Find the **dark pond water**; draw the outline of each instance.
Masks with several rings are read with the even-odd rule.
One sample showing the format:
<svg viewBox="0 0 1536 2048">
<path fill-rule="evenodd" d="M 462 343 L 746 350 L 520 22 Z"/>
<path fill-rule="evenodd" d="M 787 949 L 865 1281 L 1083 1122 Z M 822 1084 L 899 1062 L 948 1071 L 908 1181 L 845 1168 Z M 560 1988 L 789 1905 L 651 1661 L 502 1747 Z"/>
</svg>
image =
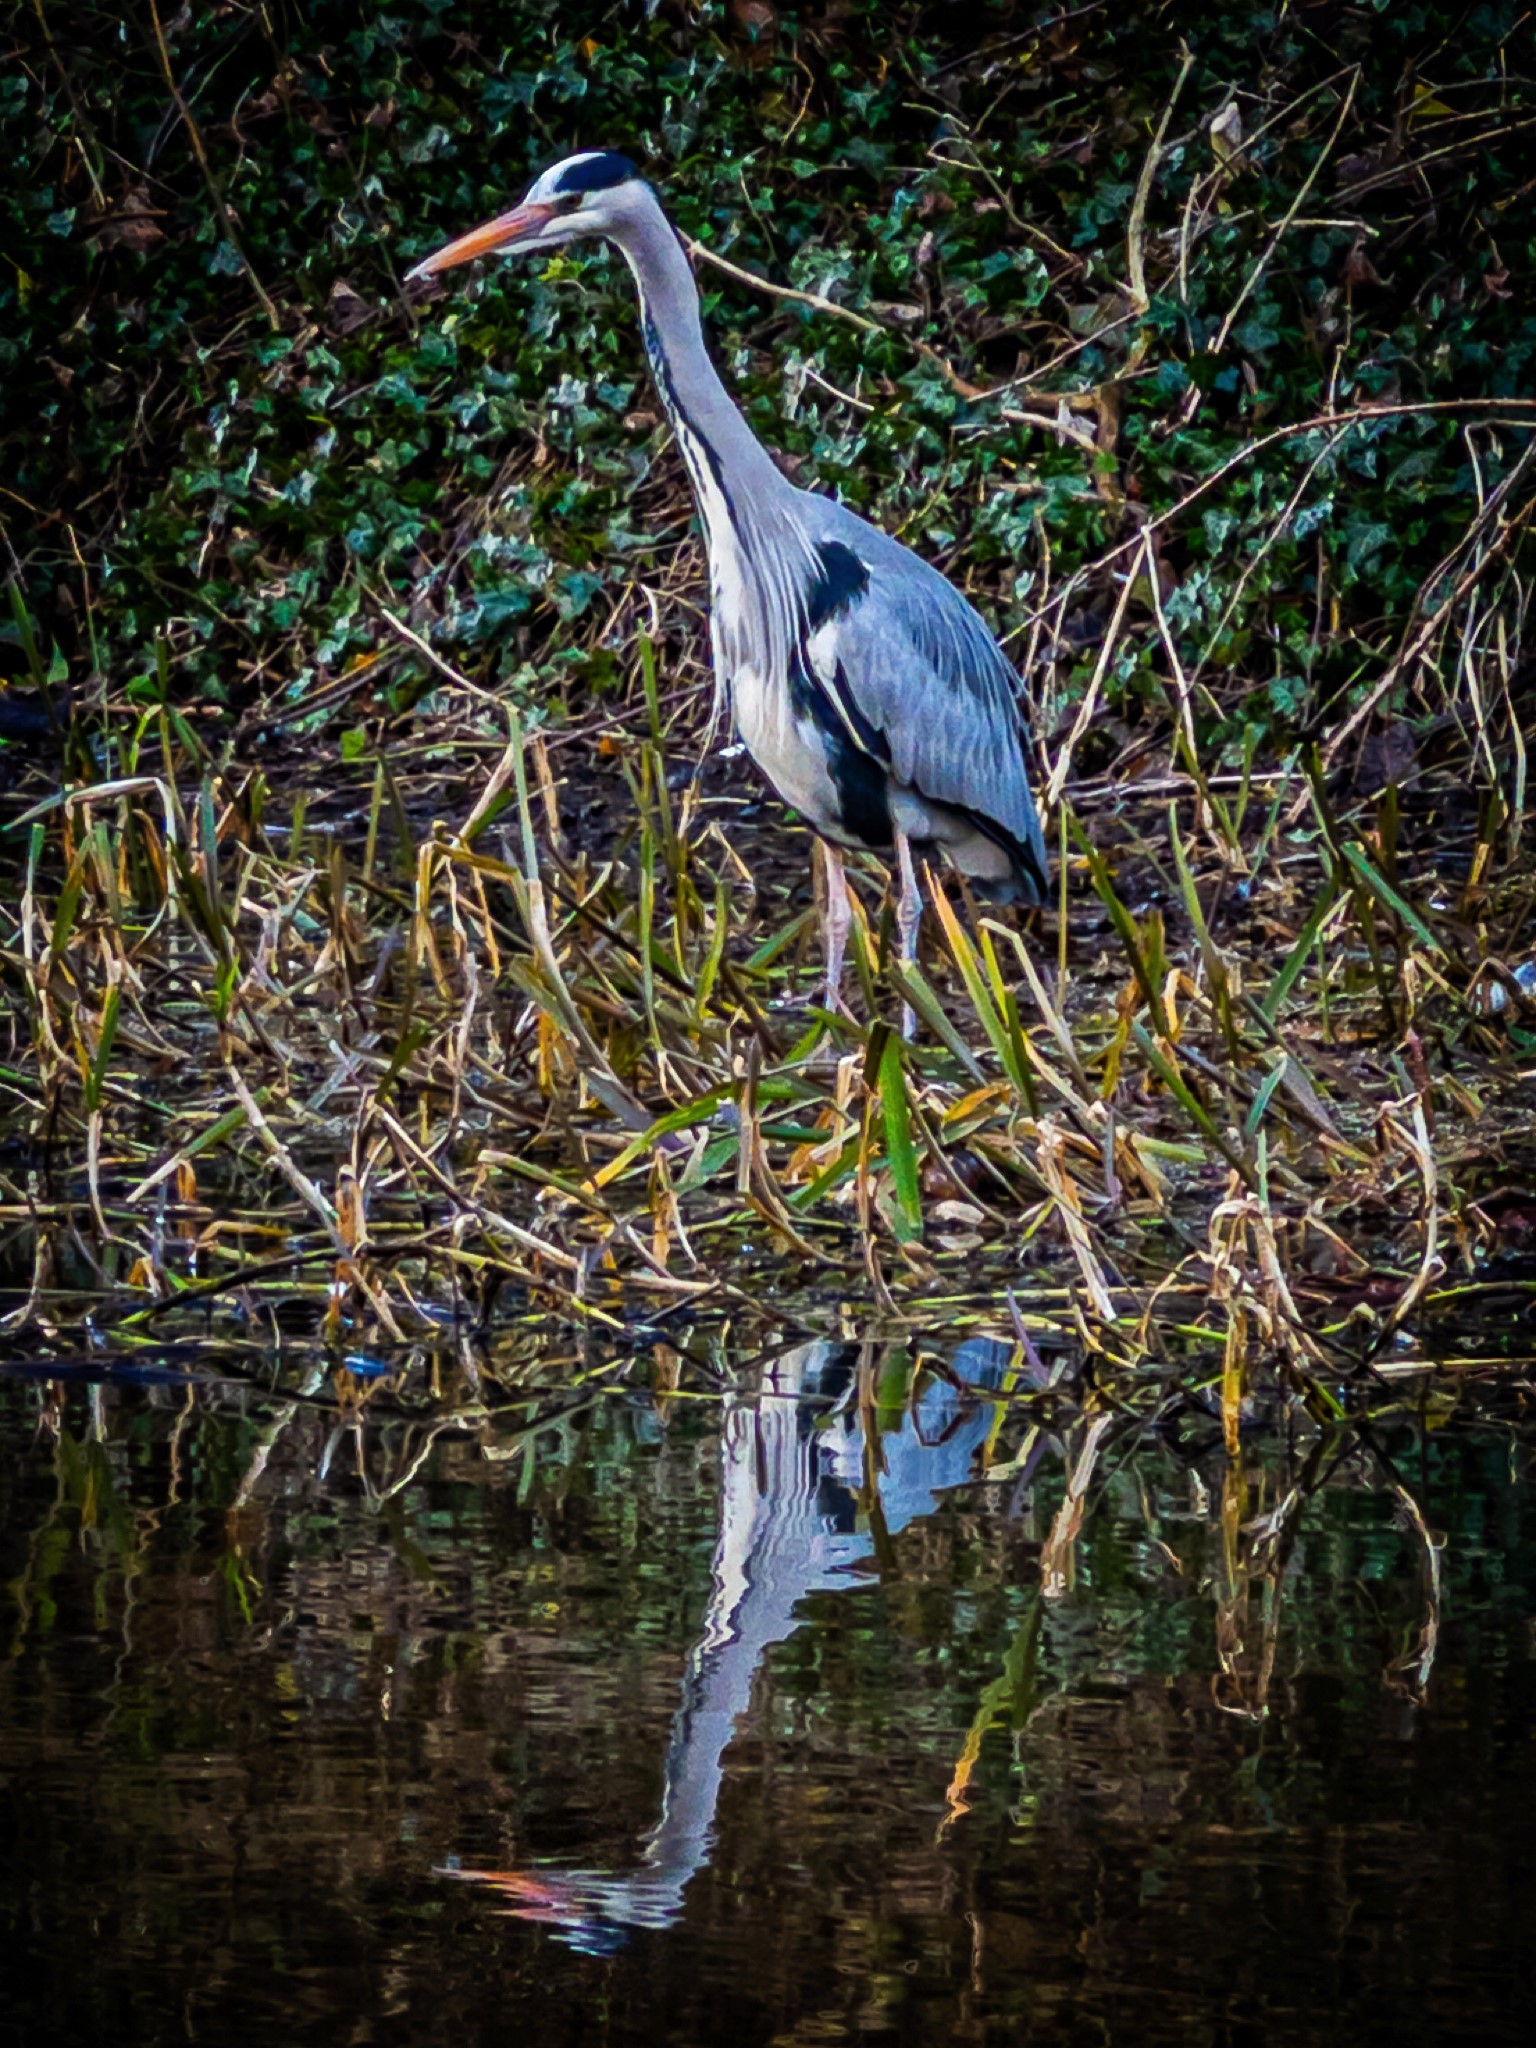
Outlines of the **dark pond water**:
<svg viewBox="0 0 1536 2048">
<path fill-rule="evenodd" d="M 1056 1438 L 891 1352 L 821 1345 L 786 1354 L 739 1396 L 564 1395 L 541 1428 L 521 1406 L 468 1429 L 391 1416 L 339 1428 L 333 1406 L 224 1384 L 92 1384 L 0 1375 L 4 1665 L 0 1665 L 1 2039 L 31 2042 L 994 2042 L 1261 2043 L 1509 2041 L 1528 2037 L 1536 1886 L 1536 1514 L 1515 1427 L 1463 1414 L 1379 1424 L 1374 1440 L 1268 1446 L 1229 1472 L 1207 1427 L 1158 1434 L 1080 1419 Z M 949 1356 L 964 1380 L 994 1386 L 1007 1354 L 978 1340 Z"/>
</svg>

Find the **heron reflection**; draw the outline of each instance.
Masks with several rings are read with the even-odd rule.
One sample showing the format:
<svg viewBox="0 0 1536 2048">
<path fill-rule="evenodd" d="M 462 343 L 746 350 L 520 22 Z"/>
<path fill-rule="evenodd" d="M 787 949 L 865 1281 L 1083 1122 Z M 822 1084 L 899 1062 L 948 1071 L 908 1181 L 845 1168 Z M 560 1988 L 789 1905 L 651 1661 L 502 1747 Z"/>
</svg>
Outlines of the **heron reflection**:
<svg viewBox="0 0 1536 2048">
<path fill-rule="evenodd" d="M 568 1870 L 455 1873 L 495 1888 L 515 1916 L 549 1923 L 577 1946 L 613 1948 L 628 1928 L 665 1928 L 679 1916 L 688 1883 L 709 1861 L 727 1753 L 766 1650 L 794 1633 L 807 1595 L 852 1590 L 871 1582 L 858 1571 L 882 1543 L 934 1509 L 941 1494 L 968 1481 L 995 1410 L 981 1395 L 999 1386 L 1012 1351 L 1005 1343 L 977 1337 L 959 1347 L 947 1372 L 923 1371 L 898 1414 L 878 1411 L 861 1394 L 861 1346 L 823 1343 L 800 1346 L 771 1367 L 755 1397 L 727 1396 L 722 1420 L 720 1515 L 710 1598 L 700 1635 L 689 1656 L 681 1702 L 669 1736 L 661 1814 L 628 1873 Z"/>
</svg>

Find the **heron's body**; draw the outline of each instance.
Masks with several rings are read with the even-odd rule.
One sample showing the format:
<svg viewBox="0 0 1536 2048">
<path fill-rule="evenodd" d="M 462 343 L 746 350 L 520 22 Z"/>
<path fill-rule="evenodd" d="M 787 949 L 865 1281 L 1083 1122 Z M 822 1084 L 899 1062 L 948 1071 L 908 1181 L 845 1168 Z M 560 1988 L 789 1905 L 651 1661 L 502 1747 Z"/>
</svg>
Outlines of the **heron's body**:
<svg viewBox="0 0 1536 2048">
<path fill-rule="evenodd" d="M 977 611 L 935 568 L 834 500 L 793 486 L 752 433 L 715 372 L 703 343 L 698 293 L 686 255 L 652 191 L 623 158 L 595 153 L 568 159 L 538 179 L 521 206 L 428 259 L 423 274 L 501 246 L 543 247 L 581 235 L 604 234 L 621 248 L 636 280 L 646 352 L 688 471 L 707 540 L 715 668 L 741 739 L 769 783 L 832 848 L 868 848 L 897 855 L 903 882 L 899 909 L 904 951 L 910 952 L 919 908 L 910 849 L 939 851 L 993 896 L 1036 903 L 1046 892 L 1046 853 L 1029 783 L 1029 751 L 1013 670 Z M 836 854 L 828 862 L 829 993 L 835 997 L 848 911 Z"/>
<path fill-rule="evenodd" d="M 817 566 L 805 594 L 802 628 L 787 662 L 719 659 L 742 742 L 781 797 L 836 846 L 890 852 L 898 831 L 916 845 L 942 849 L 956 867 L 1002 897 L 1036 900 L 1044 871 L 1010 675 L 987 635 L 972 611 L 935 570 L 931 620 L 951 629 L 950 644 L 926 651 L 918 637 L 923 622 L 903 615 L 904 578 L 911 565 L 928 566 L 833 501 L 802 492 L 805 528 Z M 910 716 L 896 715 L 895 700 L 915 687 L 927 701 Z M 967 684 L 947 694 L 942 679 L 947 656 Z M 729 605 L 728 594 L 714 596 L 717 614 Z"/>
</svg>

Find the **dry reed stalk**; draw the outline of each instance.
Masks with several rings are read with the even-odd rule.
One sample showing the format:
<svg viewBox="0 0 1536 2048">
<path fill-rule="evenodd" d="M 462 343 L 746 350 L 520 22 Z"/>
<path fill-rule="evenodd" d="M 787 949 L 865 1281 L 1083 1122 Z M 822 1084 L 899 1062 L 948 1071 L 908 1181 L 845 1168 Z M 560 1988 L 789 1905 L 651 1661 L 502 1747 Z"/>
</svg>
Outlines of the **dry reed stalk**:
<svg viewBox="0 0 1536 2048">
<path fill-rule="evenodd" d="M 1042 1593 L 1047 1600 L 1061 1599 L 1070 1591 L 1074 1582 L 1076 1547 L 1085 1516 L 1087 1496 L 1105 1440 L 1118 1418 L 1107 1410 L 1090 1417 L 1080 1429 L 1068 1469 L 1066 1492 L 1041 1551 L 1040 1580 Z"/>
</svg>

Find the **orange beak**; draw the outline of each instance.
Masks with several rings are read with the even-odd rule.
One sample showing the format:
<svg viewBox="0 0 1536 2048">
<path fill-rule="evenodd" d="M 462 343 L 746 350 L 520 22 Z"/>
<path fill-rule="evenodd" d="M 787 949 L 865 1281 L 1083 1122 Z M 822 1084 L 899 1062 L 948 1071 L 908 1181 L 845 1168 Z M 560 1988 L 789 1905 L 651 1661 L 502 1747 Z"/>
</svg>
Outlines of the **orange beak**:
<svg viewBox="0 0 1536 2048">
<path fill-rule="evenodd" d="M 407 281 L 434 276 L 447 269 L 506 247 L 535 234 L 560 210 L 544 203 L 527 203 L 518 206 L 451 242 L 415 266 L 408 274 Z"/>
</svg>

